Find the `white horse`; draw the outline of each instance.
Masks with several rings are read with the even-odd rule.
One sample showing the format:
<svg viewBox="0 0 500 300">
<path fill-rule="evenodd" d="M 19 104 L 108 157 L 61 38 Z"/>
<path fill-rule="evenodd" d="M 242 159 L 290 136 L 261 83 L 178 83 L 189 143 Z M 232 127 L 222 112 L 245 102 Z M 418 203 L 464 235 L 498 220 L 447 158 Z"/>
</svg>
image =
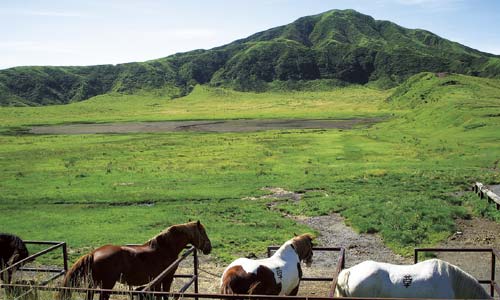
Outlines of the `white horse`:
<svg viewBox="0 0 500 300">
<path fill-rule="evenodd" d="M 340 272 L 337 283 L 335 293 L 335 297 L 365 297 L 388 298 L 430 298 L 453 299 L 492 299 L 489 295 L 476 279 L 454 265 L 438 259 L 432 259 L 413 265 L 396 265 L 371 261 L 366 261 Z"/>
<path fill-rule="evenodd" d="M 288 241 L 279 248 L 272 257 L 258 260 L 253 260 L 245 258 L 240 258 L 231 263 L 224 272 L 221 279 L 221 294 L 247 294 L 270 295 L 297 295 L 300 280 L 302 275 L 300 264 L 303 260 L 309 267 L 312 262 L 312 243 L 313 237 L 309 234 L 303 234 Z"/>
</svg>

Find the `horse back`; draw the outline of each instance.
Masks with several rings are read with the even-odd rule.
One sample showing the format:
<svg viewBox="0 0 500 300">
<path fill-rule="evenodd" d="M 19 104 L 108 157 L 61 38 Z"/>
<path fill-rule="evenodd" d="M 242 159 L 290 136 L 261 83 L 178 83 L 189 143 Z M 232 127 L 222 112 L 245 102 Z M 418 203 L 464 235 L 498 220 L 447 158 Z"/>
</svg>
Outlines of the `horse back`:
<svg viewBox="0 0 500 300">
<path fill-rule="evenodd" d="M 266 286 L 256 287 L 252 289 L 253 294 L 261 293 L 274 295 L 281 294 L 289 295 L 296 289 L 299 284 L 301 275 L 300 262 L 296 259 L 291 259 L 285 260 L 274 256 L 270 258 L 255 260 L 244 258 L 238 259 L 231 263 L 224 273 L 223 277 L 223 281 L 225 276 L 240 279 L 232 279 L 233 285 L 240 280 L 244 283 L 254 280 L 261 282 L 261 286 L 265 282 Z M 242 290 L 249 288 L 244 284 Z M 225 286 L 223 282 L 221 286 Z M 235 285 L 241 285 L 239 283 Z"/>
<path fill-rule="evenodd" d="M 177 258 L 176 256 L 168 257 L 158 251 L 153 249 L 146 245 L 138 246 L 123 246 L 107 245 L 96 249 L 93 253 L 93 266 L 92 264 L 93 277 L 99 280 L 111 280 L 111 279 L 132 285 L 141 285 L 149 282 L 165 269 L 172 262 Z"/>
<path fill-rule="evenodd" d="M 258 266 L 254 272 L 248 272 L 240 265 L 234 265 L 226 269 L 221 280 L 221 294 L 245 294 L 268 295 L 276 295 L 280 294 L 282 286 L 281 283 L 276 282 L 273 271 L 264 266 Z"/>
<path fill-rule="evenodd" d="M 124 251 L 121 246 L 111 245 L 106 245 L 100 247 L 95 250 L 90 254 L 93 258 L 92 265 L 92 275 L 95 281 L 100 281 L 108 279 L 111 280 L 111 279 L 118 280 L 121 275 L 129 269 L 130 261 L 127 257 L 128 256 L 127 251 Z"/>
<path fill-rule="evenodd" d="M 347 285 L 349 296 L 356 297 L 372 297 L 421 298 L 454 298 L 454 294 L 450 279 L 447 273 L 438 262 L 434 260 L 430 260 L 414 265 L 395 265 L 370 261 L 363 262 L 349 269 L 350 273 Z"/>
</svg>

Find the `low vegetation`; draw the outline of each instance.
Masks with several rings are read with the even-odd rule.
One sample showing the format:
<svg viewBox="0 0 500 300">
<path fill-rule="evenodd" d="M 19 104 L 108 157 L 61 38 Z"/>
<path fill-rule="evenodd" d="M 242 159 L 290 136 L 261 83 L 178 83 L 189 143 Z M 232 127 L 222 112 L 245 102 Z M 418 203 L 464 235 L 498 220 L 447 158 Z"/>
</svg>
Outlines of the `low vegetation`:
<svg viewBox="0 0 500 300">
<path fill-rule="evenodd" d="M 361 86 L 322 92 L 278 93 L 242 93 L 219 88 L 197 87 L 190 96 L 153 106 L 160 99 L 147 96 L 106 95 L 100 113 L 95 99 L 76 104 L 38 108 L 1 108 L 0 113 L 4 134 L 0 136 L 1 229 L 31 239 L 68 240 L 73 258 L 89 249 L 105 243 L 134 243 L 145 241 L 160 230 L 172 224 L 198 218 L 204 222 L 214 243 L 214 256 L 224 260 L 250 252 L 261 253 L 268 244 L 279 244 L 295 233 L 309 230 L 283 215 L 322 215 L 339 211 L 358 232 L 378 233 L 397 252 L 408 255 L 414 246 L 432 245 L 453 233 L 455 218 L 481 215 L 500 221 L 499 213 L 492 208 L 479 205 L 468 195 L 456 196 L 454 192 L 466 190 L 475 179 L 487 183 L 500 182 L 498 170 L 494 167 L 500 153 L 499 80 L 455 75 L 424 73 L 415 76 L 393 91 L 380 91 Z M 393 115 L 386 121 L 372 127 L 349 130 L 295 130 L 246 133 L 202 133 L 198 132 L 100 135 L 15 135 L 11 128 L 40 122 L 49 124 L 66 122 L 225 118 L 316 118 L 389 115 Z M 250 199 L 269 193 L 262 187 L 280 187 L 303 194 L 303 200 L 283 199 Z M 67 116 L 72 109 L 76 114 Z"/>
</svg>

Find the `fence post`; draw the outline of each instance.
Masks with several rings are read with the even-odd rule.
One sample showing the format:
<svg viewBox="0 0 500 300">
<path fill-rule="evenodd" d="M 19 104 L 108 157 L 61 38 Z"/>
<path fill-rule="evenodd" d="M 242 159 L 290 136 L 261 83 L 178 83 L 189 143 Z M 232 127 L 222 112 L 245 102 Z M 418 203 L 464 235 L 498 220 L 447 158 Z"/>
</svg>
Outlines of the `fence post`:
<svg viewBox="0 0 500 300">
<path fill-rule="evenodd" d="M 493 299 L 495 290 L 493 283 L 494 285 L 495 280 L 496 262 L 496 256 L 494 251 L 492 249 L 491 255 L 492 253 L 491 260 L 491 277 L 490 294 Z"/>
<path fill-rule="evenodd" d="M 197 250 L 194 250 L 193 256 L 193 260 L 194 270 L 193 270 L 195 278 L 194 286 L 195 294 L 198 294 L 199 291 L 198 290 L 199 287 L 198 282 L 198 269 L 199 261 L 197 253 Z M 195 297 L 195 300 L 198 300 L 198 297 Z"/>
<path fill-rule="evenodd" d="M 67 273 L 68 269 L 68 262 L 67 251 L 67 247 L 66 242 L 63 242 L 62 246 L 63 256 L 63 262 L 65 274 Z"/>
</svg>

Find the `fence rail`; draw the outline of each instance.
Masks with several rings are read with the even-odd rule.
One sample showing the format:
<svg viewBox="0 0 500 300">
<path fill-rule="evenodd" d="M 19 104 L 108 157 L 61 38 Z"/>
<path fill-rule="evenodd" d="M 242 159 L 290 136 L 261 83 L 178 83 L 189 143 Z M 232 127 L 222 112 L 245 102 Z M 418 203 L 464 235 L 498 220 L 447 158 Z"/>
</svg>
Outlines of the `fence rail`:
<svg viewBox="0 0 500 300">
<path fill-rule="evenodd" d="M 41 285 L 45 285 L 61 276 L 63 276 L 68 269 L 67 260 L 67 247 L 65 242 L 55 241 L 35 241 L 27 240 L 23 242 L 27 245 L 46 245 L 51 247 L 49 247 L 29 256 L 26 258 L 17 262 L 2 270 L 0 270 L 0 279 L 2 274 L 12 269 L 18 268 L 22 271 L 36 272 L 47 273 L 55 273 L 50 278 L 38 284 Z M 28 267 L 24 267 L 24 265 L 35 260 L 37 258 L 43 255 L 56 250 L 56 249 L 61 248 L 62 252 L 63 268 L 46 268 Z"/>
<path fill-rule="evenodd" d="M 141 291 L 112 290 L 108 289 L 97 289 L 58 287 L 39 286 L 41 287 L 35 287 L 40 291 L 55 292 L 64 290 L 81 293 L 93 292 L 98 294 L 104 292 L 114 295 L 137 296 L 141 297 L 145 296 L 149 299 L 148 297 L 161 296 L 167 296 L 176 298 L 191 299 L 201 298 L 202 299 L 228 299 L 232 300 L 251 299 L 262 300 L 262 295 L 246 295 L 234 294 L 230 295 L 226 294 L 190 293 L 182 293 L 174 292 L 168 293 L 164 292 L 148 291 L 147 292 Z M 313 296 L 285 296 L 265 295 L 266 300 L 333 300 L 329 297 Z M 432 300 L 425 298 L 374 298 L 378 300 Z M 336 298 L 338 299 L 347 300 L 367 300 L 371 298 L 349 297 Z M 12 287 L 27 288 L 32 287 L 28 285 L 11 285 Z"/>
<path fill-rule="evenodd" d="M 140 297 L 147 296 L 151 297 L 158 296 L 168 296 L 174 299 L 185 298 L 196 299 L 262 299 L 262 295 L 234 295 L 199 293 L 198 288 L 198 259 L 195 248 L 191 247 L 184 252 L 178 259 L 152 281 L 141 289 L 131 290 L 115 290 L 91 288 L 55 287 L 51 287 L 44 284 L 35 285 L 29 284 L 10 284 L 0 283 L 0 288 L 18 288 L 26 290 L 31 290 L 47 292 L 55 292 L 64 290 L 82 293 L 101 293 L 105 292 L 114 295 L 126 295 L 132 297 L 138 296 Z M 338 275 L 345 266 L 345 249 L 342 247 L 314 247 L 313 251 L 334 251 L 339 253 L 336 268 L 332 277 L 327 278 L 321 277 L 303 278 L 304 281 L 331 281 L 331 285 L 328 297 L 312 296 L 282 296 L 266 295 L 265 299 L 272 300 L 332 300 L 337 282 Z M 490 293 L 493 298 L 496 292 L 500 296 L 500 285 L 495 280 L 496 260 L 500 258 L 500 250 L 492 248 L 416 248 L 414 262 L 418 262 L 419 253 L 424 252 L 453 252 L 476 253 L 491 253 L 491 274 L 490 279 L 479 281 L 490 285 L 491 288 Z M 189 278 L 188 282 L 177 292 L 166 292 L 152 291 L 151 289 L 160 282 L 165 276 L 171 272 L 185 259 L 192 254 L 194 258 L 193 274 L 187 275 L 177 275 L 174 277 Z M 28 243 L 37 244 L 46 244 L 50 243 L 51 247 L 32 255 L 26 259 L 10 267 L 0 271 L 0 274 L 17 265 L 21 265 L 55 249 L 59 247 L 63 247 L 64 267 L 67 271 L 67 263 L 66 244 L 62 242 L 44 242 L 28 241 Z M 186 293 L 186 290 L 193 284 L 195 284 L 195 293 Z M 280 248 L 275 246 L 271 246 L 267 248 L 269 257 L 272 251 Z M 36 269 L 47 273 L 56 269 L 46 268 L 44 269 Z M 364 298 L 350 298 L 348 297 L 343 299 L 360 300 Z M 26 268 L 27 271 L 32 268 Z M 409 297 L 405 300 L 411 300 Z M 391 300 L 399 300 L 394 298 Z"/>
<path fill-rule="evenodd" d="M 481 183 L 477 182 L 473 185 L 472 189 L 481 199 L 485 198 L 489 201 L 487 202 L 493 203 L 493 201 L 496 205 L 496 209 L 500 211 L 500 196 L 496 194 Z"/>
</svg>

